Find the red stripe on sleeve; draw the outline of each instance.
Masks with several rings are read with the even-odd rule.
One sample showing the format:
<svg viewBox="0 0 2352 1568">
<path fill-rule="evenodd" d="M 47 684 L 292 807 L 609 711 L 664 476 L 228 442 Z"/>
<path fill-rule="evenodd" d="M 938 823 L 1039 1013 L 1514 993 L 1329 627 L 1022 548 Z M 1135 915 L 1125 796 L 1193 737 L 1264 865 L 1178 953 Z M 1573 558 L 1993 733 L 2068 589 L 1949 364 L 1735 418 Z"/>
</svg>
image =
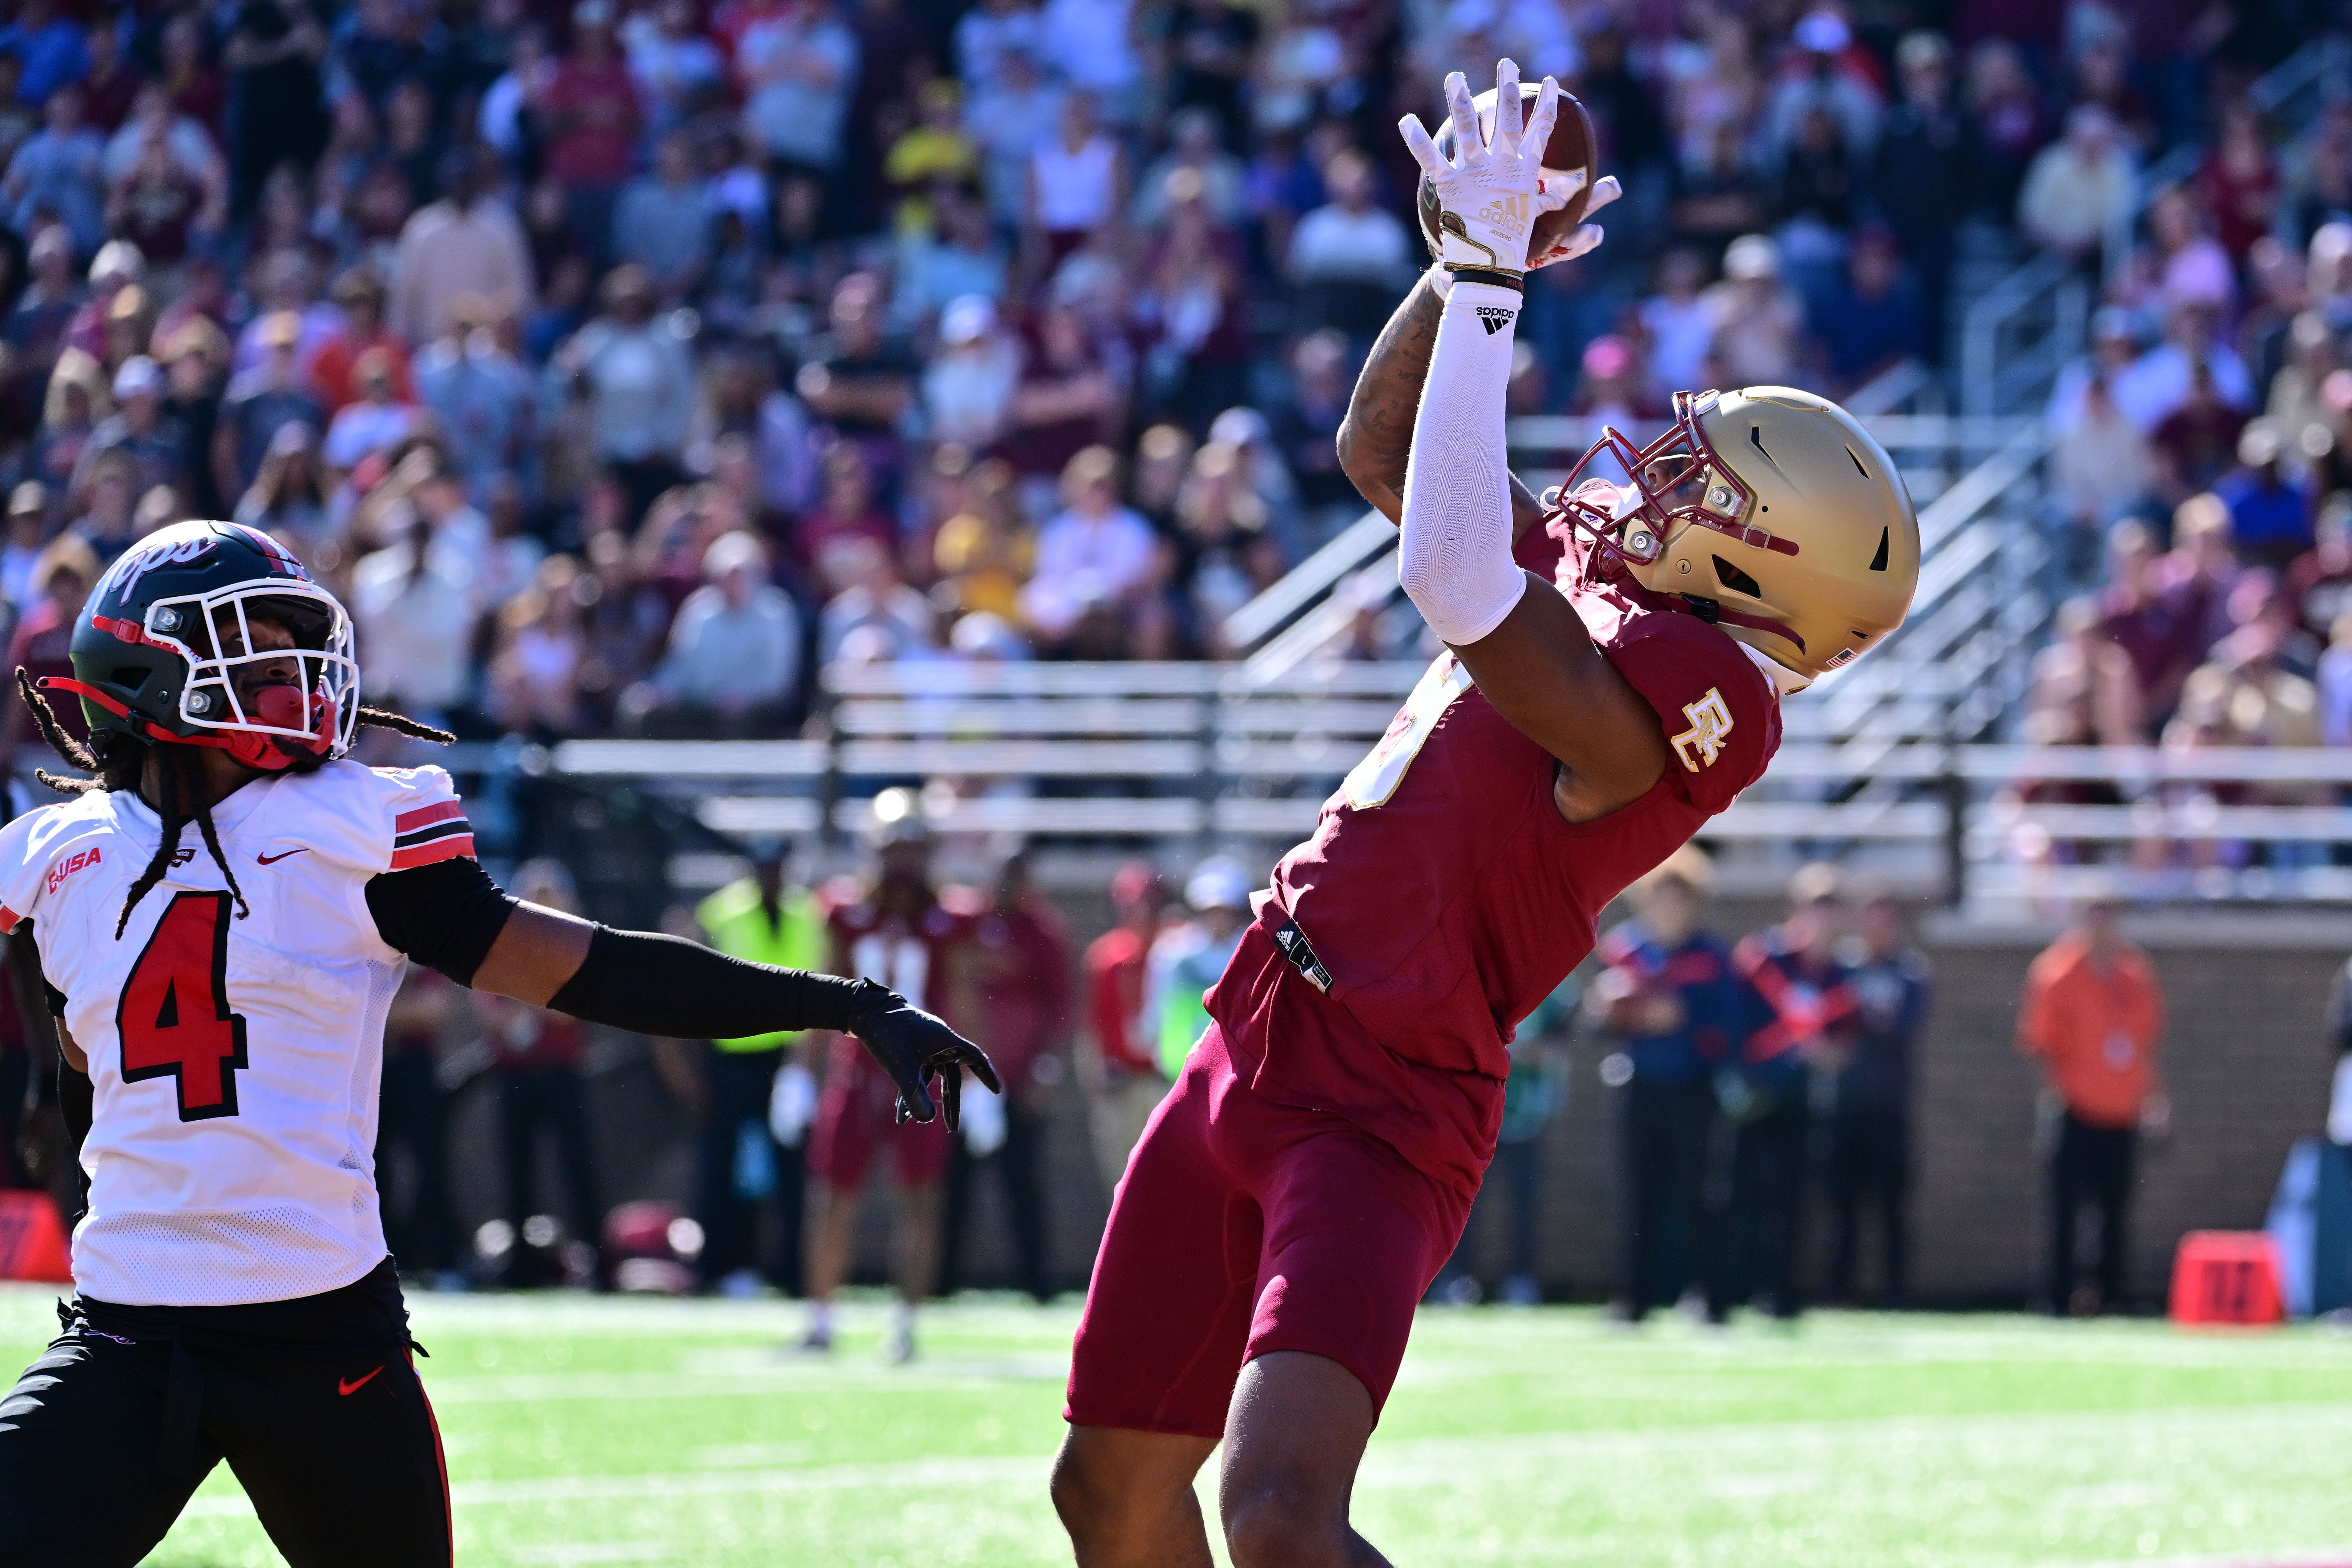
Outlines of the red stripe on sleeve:
<svg viewBox="0 0 2352 1568">
<path fill-rule="evenodd" d="M 454 858 L 473 858 L 475 854 L 474 839 L 470 834 L 446 837 L 412 847 L 395 850 L 392 856 L 388 868 L 394 871 L 424 866 Z"/>
<path fill-rule="evenodd" d="M 395 817 L 394 831 L 396 836 L 463 816 L 465 809 L 459 801 L 450 800 L 401 814 Z"/>
<path fill-rule="evenodd" d="M 4 905 L 0 905 L 0 935 L 9 934 L 20 922 L 24 917 Z"/>
</svg>

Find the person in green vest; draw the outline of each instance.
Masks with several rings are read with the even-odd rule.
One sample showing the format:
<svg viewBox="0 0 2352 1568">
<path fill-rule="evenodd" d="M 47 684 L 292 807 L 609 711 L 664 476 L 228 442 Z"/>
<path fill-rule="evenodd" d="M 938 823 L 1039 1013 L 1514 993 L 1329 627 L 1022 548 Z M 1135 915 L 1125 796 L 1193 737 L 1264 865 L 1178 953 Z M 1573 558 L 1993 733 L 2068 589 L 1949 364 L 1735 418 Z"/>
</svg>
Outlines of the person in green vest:
<svg viewBox="0 0 2352 1568">
<path fill-rule="evenodd" d="M 1182 1074 L 1184 1061 L 1209 1023 L 1203 998 L 1223 972 L 1251 919 L 1249 897 L 1257 881 L 1234 858 L 1217 855 L 1201 862 L 1185 886 L 1185 899 L 1192 917 L 1163 933 L 1154 944 L 1150 963 L 1146 1017 L 1155 1019 L 1159 1059 L 1167 1079 L 1171 1083 Z"/>
<path fill-rule="evenodd" d="M 703 1288 L 729 1295 L 756 1294 L 763 1278 L 796 1294 L 800 1268 L 805 1135 L 816 1097 L 806 1068 L 787 1060 L 801 1035 L 782 1031 L 709 1042 L 696 1142 L 694 1215 L 705 1237 L 697 1269 Z M 807 892 L 785 881 L 791 845 L 782 838 L 762 838 L 748 846 L 751 872 L 707 897 L 695 911 L 706 943 L 732 957 L 799 970 L 825 968 L 824 932 Z M 781 1234 L 768 1268 L 758 1266 L 757 1215 L 764 1205 L 775 1213 Z"/>
</svg>

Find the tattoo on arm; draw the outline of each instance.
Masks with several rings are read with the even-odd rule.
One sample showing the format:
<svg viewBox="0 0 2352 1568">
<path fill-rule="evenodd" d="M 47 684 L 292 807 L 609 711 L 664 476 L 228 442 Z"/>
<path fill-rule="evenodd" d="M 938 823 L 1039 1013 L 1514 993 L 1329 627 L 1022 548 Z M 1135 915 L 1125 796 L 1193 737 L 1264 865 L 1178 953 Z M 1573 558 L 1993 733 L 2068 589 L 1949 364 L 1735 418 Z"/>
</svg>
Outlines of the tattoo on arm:
<svg viewBox="0 0 2352 1568">
<path fill-rule="evenodd" d="M 1376 340 L 1360 375 L 1337 441 L 1341 466 L 1364 499 L 1394 524 L 1400 521 L 1412 437 L 1443 306 L 1426 272 L 1398 307 Z M 1509 479 L 1516 536 L 1538 521 L 1543 512 L 1538 500 L 1514 474 Z"/>
<path fill-rule="evenodd" d="M 1338 442 L 1342 467 L 1367 501 L 1394 522 L 1399 521 L 1412 434 L 1443 305 L 1425 273 L 1397 308 L 1377 339 L 1360 374 Z"/>
</svg>

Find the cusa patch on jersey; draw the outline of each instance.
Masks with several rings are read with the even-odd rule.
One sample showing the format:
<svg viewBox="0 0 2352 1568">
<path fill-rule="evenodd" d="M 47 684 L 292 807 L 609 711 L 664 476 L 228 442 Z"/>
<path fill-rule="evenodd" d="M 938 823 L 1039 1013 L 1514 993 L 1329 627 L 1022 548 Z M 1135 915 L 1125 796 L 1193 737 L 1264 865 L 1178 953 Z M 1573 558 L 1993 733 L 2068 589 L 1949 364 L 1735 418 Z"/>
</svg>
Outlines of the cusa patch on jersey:
<svg viewBox="0 0 2352 1568">
<path fill-rule="evenodd" d="M 89 867 L 101 863 L 101 851 L 94 846 L 60 859 L 49 868 L 46 879 L 46 888 L 48 894 L 55 895 L 67 879 Z"/>
</svg>

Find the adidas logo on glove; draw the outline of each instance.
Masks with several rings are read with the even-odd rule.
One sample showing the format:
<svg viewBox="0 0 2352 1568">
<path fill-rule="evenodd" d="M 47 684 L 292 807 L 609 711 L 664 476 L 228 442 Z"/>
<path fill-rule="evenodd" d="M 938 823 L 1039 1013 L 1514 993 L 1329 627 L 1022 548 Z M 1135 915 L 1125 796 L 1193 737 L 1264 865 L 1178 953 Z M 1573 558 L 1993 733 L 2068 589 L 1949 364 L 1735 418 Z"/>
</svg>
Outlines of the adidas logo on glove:
<svg viewBox="0 0 2352 1568">
<path fill-rule="evenodd" d="M 1475 308 L 1475 313 L 1480 320 L 1486 334 L 1490 337 L 1510 324 L 1515 320 L 1516 310 L 1500 307 L 1480 306 Z"/>
<path fill-rule="evenodd" d="M 1525 233 L 1528 224 L 1532 197 L 1524 194 L 1499 197 L 1487 203 L 1477 214 L 1478 221 L 1490 226 L 1507 237 L 1516 240 Z"/>
</svg>

